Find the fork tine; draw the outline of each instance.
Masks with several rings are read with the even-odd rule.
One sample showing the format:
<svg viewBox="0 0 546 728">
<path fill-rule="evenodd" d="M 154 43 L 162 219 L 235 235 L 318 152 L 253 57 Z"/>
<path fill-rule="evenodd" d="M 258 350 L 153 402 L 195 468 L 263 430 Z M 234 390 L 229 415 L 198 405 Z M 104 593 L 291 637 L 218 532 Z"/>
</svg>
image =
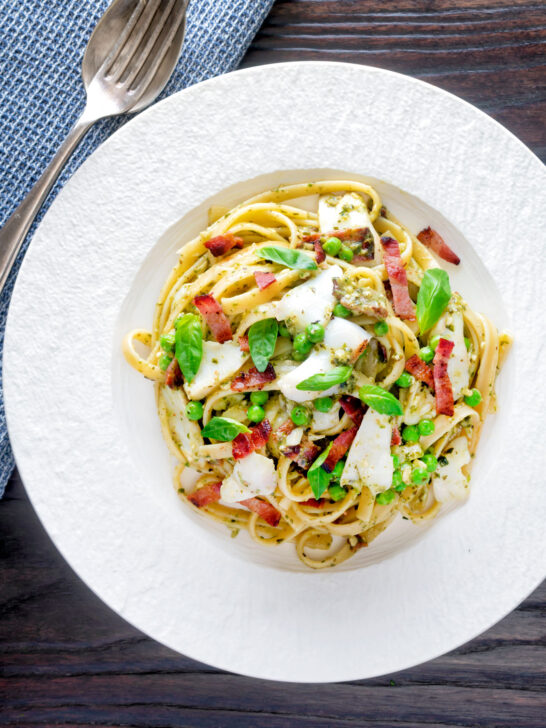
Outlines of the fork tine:
<svg viewBox="0 0 546 728">
<path fill-rule="evenodd" d="M 120 36 L 115 44 L 104 60 L 100 67 L 100 71 L 104 76 L 108 76 L 112 67 L 120 52 L 133 30 L 146 4 L 146 0 L 138 0 Z"/>
<path fill-rule="evenodd" d="M 153 24 L 148 30 L 137 47 L 126 70 L 119 79 L 119 82 L 129 88 L 144 66 L 151 55 L 157 41 L 163 30 L 168 24 L 173 8 L 176 4 L 176 0 L 164 0 L 154 18 Z"/>
<path fill-rule="evenodd" d="M 117 82 L 130 64 L 134 54 L 148 30 L 158 9 L 165 0 L 139 0 L 139 4 L 143 7 L 119 51 L 112 63 L 108 72 L 110 79 Z"/>
<path fill-rule="evenodd" d="M 185 0 L 175 0 L 174 7 L 171 12 L 156 38 L 152 51 L 148 56 L 146 60 L 134 75 L 131 81 L 132 85 L 130 89 L 131 93 L 139 94 L 143 93 L 156 74 L 182 24 L 184 23 L 187 11 L 187 4 Z"/>
</svg>

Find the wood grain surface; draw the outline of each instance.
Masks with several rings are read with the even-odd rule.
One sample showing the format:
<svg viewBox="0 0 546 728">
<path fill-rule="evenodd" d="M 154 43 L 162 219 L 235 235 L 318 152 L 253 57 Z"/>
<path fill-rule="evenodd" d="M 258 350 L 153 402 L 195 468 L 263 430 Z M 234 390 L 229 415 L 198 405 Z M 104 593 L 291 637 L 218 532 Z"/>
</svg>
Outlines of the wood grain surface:
<svg viewBox="0 0 546 728">
<path fill-rule="evenodd" d="M 178 655 L 145 637 L 104 606 L 66 565 L 41 527 L 16 473 L 11 480 L 0 510 L 0 726 L 176 726 L 209 728 L 299 728 L 349 726 L 392 727 L 396 726 L 545 728 L 546 722 L 545 584 L 495 627 L 448 655 L 409 670 L 376 679 L 329 685 L 299 685 L 260 681 L 225 673 Z M 385 67 L 417 77 L 457 94 L 493 116 L 520 137 L 544 161 L 546 157 L 546 3 L 499 0 L 402 0 L 380 3 L 369 0 L 278 0 L 245 58 L 243 66 L 302 59 L 342 60 Z"/>
</svg>

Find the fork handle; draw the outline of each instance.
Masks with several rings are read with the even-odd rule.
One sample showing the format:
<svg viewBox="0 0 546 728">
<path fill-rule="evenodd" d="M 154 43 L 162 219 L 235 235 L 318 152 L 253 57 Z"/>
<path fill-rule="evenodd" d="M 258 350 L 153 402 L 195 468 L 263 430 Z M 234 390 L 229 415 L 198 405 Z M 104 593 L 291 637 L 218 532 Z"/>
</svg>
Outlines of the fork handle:
<svg viewBox="0 0 546 728">
<path fill-rule="evenodd" d="M 33 221 L 66 162 L 81 139 L 93 124 L 95 119 L 88 117 L 86 108 L 70 131 L 46 169 L 27 195 L 8 219 L 0 231 L 0 291 L 1 293 L 28 231 Z"/>
</svg>

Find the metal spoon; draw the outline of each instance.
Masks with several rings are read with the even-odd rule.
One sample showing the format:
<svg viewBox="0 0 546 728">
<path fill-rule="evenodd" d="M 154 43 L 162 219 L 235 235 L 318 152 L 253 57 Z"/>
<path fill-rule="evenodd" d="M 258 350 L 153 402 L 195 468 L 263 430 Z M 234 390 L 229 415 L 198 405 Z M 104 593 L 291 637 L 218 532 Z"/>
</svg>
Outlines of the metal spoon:
<svg viewBox="0 0 546 728">
<path fill-rule="evenodd" d="M 82 63 L 82 76 L 87 95 L 86 106 L 56 154 L 40 178 L 0 230 L 0 292 L 3 287 L 31 224 L 63 167 L 79 142 L 92 125 L 101 118 L 140 110 L 155 100 L 166 84 L 177 62 L 183 41 L 188 0 L 114 0 L 98 23 L 89 40 Z"/>
</svg>

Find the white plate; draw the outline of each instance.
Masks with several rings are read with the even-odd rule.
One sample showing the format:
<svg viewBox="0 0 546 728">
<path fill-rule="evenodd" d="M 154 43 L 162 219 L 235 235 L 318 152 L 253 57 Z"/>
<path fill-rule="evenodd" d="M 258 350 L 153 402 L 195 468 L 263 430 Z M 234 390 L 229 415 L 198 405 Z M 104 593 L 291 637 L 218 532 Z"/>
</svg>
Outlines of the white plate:
<svg viewBox="0 0 546 728">
<path fill-rule="evenodd" d="M 155 639 L 198 660 L 252 676 L 305 682 L 358 679 L 406 668 L 457 647 L 502 618 L 542 580 L 544 564 L 545 468 L 543 440 L 544 394 L 544 249 L 546 173 L 543 166 L 515 137 L 473 107 L 429 85 L 379 69 L 336 63 L 293 63 L 246 70 L 205 82 L 166 99 L 123 127 L 84 164 L 58 196 L 36 234 L 17 281 L 6 332 L 4 385 L 10 435 L 17 461 L 32 502 L 54 542 L 78 574 L 115 611 Z M 150 325 L 153 303 L 177 246 L 204 227 L 210 201 L 231 204 L 266 187 L 297 180 L 340 176 L 374 178 L 388 205 L 415 229 L 428 222 L 446 233 L 464 261 L 452 279 L 471 304 L 514 332 L 517 339 L 499 383 L 500 412 L 489 420 L 475 462 L 471 500 L 424 530 L 409 525 L 385 535 L 337 571 L 303 572 L 289 548 L 268 551 L 249 546 L 243 537 L 232 540 L 181 505 L 170 487 L 171 464 L 159 432 L 151 385 L 130 370 L 121 357 L 120 337 L 132 325 Z"/>
</svg>

